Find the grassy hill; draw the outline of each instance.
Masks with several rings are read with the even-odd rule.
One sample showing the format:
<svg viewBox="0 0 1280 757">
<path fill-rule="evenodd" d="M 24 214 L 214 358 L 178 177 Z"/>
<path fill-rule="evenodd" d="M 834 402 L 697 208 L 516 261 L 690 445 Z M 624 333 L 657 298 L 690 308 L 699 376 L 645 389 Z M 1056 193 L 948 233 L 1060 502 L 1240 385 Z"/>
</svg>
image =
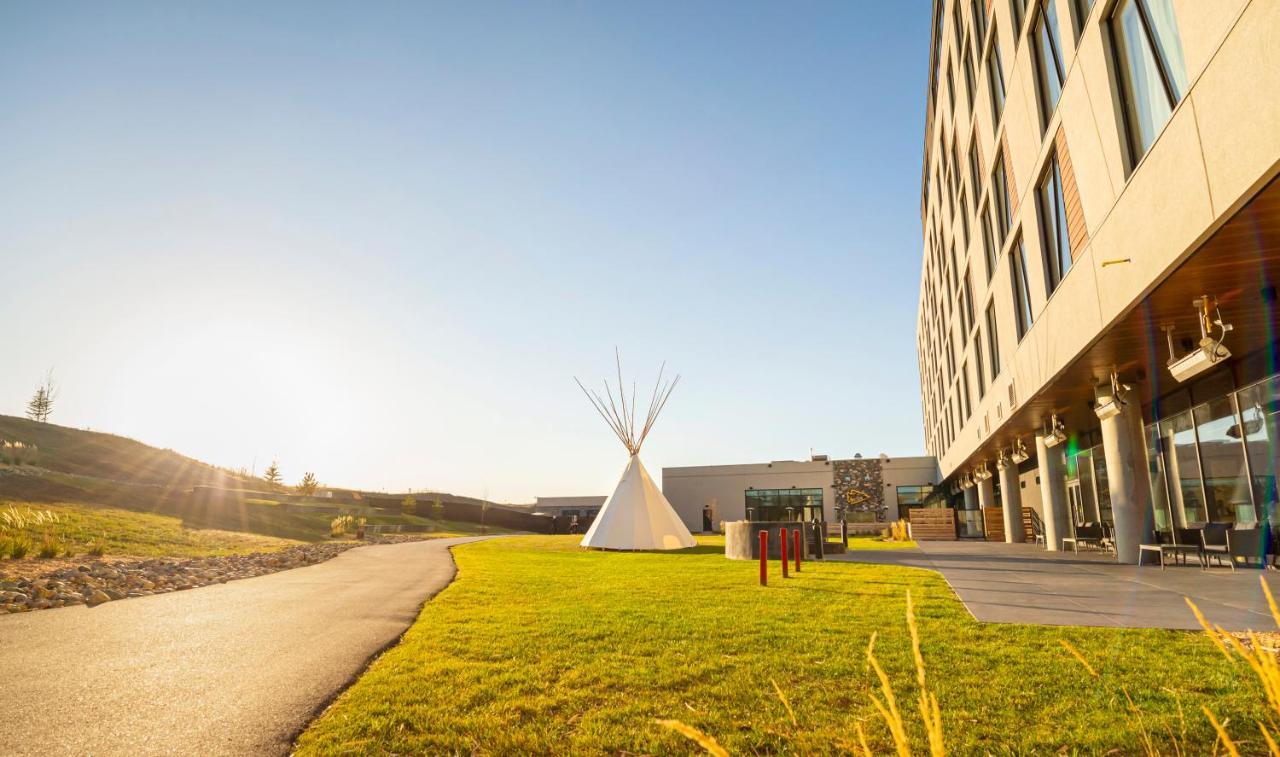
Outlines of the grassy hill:
<svg viewBox="0 0 1280 757">
<path fill-rule="evenodd" d="M 0 415 L 0 440 L 36 444 L 39 450 L 34 463 L 41 468 L 56 472 L 136 484 L 148 484 L 185 488 L 202 485 L 236 488 L 259 488 L 265 483 L 258 479 L 246 478 L 166 449 L 159 449 L 125 437 L 45 423 L 38 423 L 22 418 Z"/>
<path fill-rule="evenodd" d="M 224 535 L 215 547 L 208 536 L 189 532 L 205 530 L 245 533 L 293 541 L 316 541 L 328 538 L 335 505 L 350 514 L 367 517 L 368 523 L 428 527 L 439 533 L 475 533 L 475 524 L 435 521 L 398 512 L 398 499 L 391 510 L 375 508 L 360 500 L 311 500 L 326 510 L 309 510 L 307 498 L 272 492 L 265 481 L 224 470 L 166 449 L 159 449 L 124 437 L 0 415 L 0 440 L 38 446 L 38 451 L 22 465 L 0 464 L 0 504 L 9 501 L 50 509 L 63 515 L 77 530 L 90 534 L 104 533 L 109 540 L 122 541 L 125 533 L 145 533 L 147 537 L 127 539 L 129 553 L 149 554 L 153 548 L 178 554 L 193 548 L 200 550 L 237 549 L 242 545 Z M 193 487 L 213 487 L 213 492 L 205 491 L 193 492 Z"/>
</svg>

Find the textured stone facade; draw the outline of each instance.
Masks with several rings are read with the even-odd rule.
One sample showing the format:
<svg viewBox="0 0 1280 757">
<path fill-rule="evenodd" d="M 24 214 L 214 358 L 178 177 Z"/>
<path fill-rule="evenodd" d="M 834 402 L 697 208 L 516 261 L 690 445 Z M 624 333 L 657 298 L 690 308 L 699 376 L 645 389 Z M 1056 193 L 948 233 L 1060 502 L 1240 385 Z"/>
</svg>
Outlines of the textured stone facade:
<svg viewBox="0 0 1280 757">
<path fill-rule="evenodd" d="M 849 522 L 883 522 L 887 520 L 887 508 L 883 497 L 884 490 L 882 464 L 879 458 L 865 459 L 833 460 L 833 487 L 835 494 L 835 507 L 845 508 Z"/>
</svg>

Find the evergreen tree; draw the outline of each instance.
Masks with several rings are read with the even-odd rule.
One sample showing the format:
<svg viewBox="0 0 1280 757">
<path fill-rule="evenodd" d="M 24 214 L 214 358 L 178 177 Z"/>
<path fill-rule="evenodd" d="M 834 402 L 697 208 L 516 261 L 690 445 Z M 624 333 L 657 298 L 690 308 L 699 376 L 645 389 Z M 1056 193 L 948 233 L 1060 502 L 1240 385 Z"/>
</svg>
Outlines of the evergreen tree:
<svg viewBox="0 0 1280 757">
<path fill-rule="evenodd" d="M 306 472 L 295 490 L 300 494 L 305 495 L 311 495 L 315 493 L 319 487 L 319 482 L 313 472 Z"/>
<path fill-rule="evenodd" d="M 28 403 L 26 413 L 28 418 L 37 422 L 45 423 L 49 420 L 57 394 L 57 389 L 52 378 L 51 370 L 42 384 L 38 388 Z"/>
<path fill-rule="evenodd" d="M 281 484 L 283 480 L 277 461 L 273 460 L 269 467 L 264 471 L 263 478 L 272 488 L 278 488 Z"/>
</svg>

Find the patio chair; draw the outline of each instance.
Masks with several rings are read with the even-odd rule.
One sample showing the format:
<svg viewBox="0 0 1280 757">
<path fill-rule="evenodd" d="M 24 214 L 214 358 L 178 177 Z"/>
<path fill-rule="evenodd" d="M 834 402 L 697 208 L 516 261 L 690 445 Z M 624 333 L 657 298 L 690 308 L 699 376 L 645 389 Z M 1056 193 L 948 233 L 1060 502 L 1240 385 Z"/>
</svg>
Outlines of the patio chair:
<svg viewBox="0 0 1280 757">
<path fill-rule="evenodd" d="M 1074 536 L 1062 538 L 1062 550 L 1065 551 L 1066 546 L 1069 542 L 1073 547 L 1073 551 L 1078 554 L 1080 545 L 1093 545 L 1102 549 L 1105 535 L 1102 526 L 1091 522 L 1081 524 L 1076 527 Z"/>
<path fill-rule="evenodd" d="M 1227 551 L 1230 564 L 1234 572 L 1237 566 L 1237 562 L 1242 562 L 1246 567 L 1251 566 L 1253 561 L 1257 561 L 1259 568 L 1265 569 L 1267 565 L 1267 556 L 1270 549 L 1270 539 L 1269 528 L 1258 528 L 1256 524 L 1247 524 L 1247 527 L 1233 529 L 1226 531 Z"/>
<path fill-rule="evenodd" d="M 1209 522 L 1200 531 L 1203 559 L 1203 567 L 1207 569 L 1212 558 L 1220 562 L 1230 560 L 1227 541 L 1227 532 L 1231 530 L 1230 524 Z"/>
</svg>

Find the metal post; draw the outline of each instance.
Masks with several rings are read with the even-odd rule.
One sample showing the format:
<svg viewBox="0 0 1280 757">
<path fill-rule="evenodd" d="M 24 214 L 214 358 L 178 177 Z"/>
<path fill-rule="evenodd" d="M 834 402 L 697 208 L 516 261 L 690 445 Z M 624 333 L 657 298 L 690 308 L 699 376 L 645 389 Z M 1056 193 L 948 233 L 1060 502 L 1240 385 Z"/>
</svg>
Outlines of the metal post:
<svg viewBox="0 0 1280 757">
<path fill-rule="evenodd" d="M 795 571 L 799 573 L 801 569 L 802 553 L 802 539 L 800 529 L 797 529 L 794 534 L 794 551 Z"/>
<path fill-rule="evenodd" d="M 848 533 L 847 522 L 842 514 L 841 523 L 841 538 L 843 546 L 847 551 L 848 548 Z"/>
<path fill-rule="evenodd" d="M 788 577 L 788 530 L 783 527 L 780 531 L 780 551 L 782 576 L 784 579 Z"/>
<path fill-rule="evenodd" d="M 767 552 L 768 548 L 768 530 L 761 530 L 759 533 L 759 580 L 761 586 L 767 586 L 768 558 Z"/>
</svg>

